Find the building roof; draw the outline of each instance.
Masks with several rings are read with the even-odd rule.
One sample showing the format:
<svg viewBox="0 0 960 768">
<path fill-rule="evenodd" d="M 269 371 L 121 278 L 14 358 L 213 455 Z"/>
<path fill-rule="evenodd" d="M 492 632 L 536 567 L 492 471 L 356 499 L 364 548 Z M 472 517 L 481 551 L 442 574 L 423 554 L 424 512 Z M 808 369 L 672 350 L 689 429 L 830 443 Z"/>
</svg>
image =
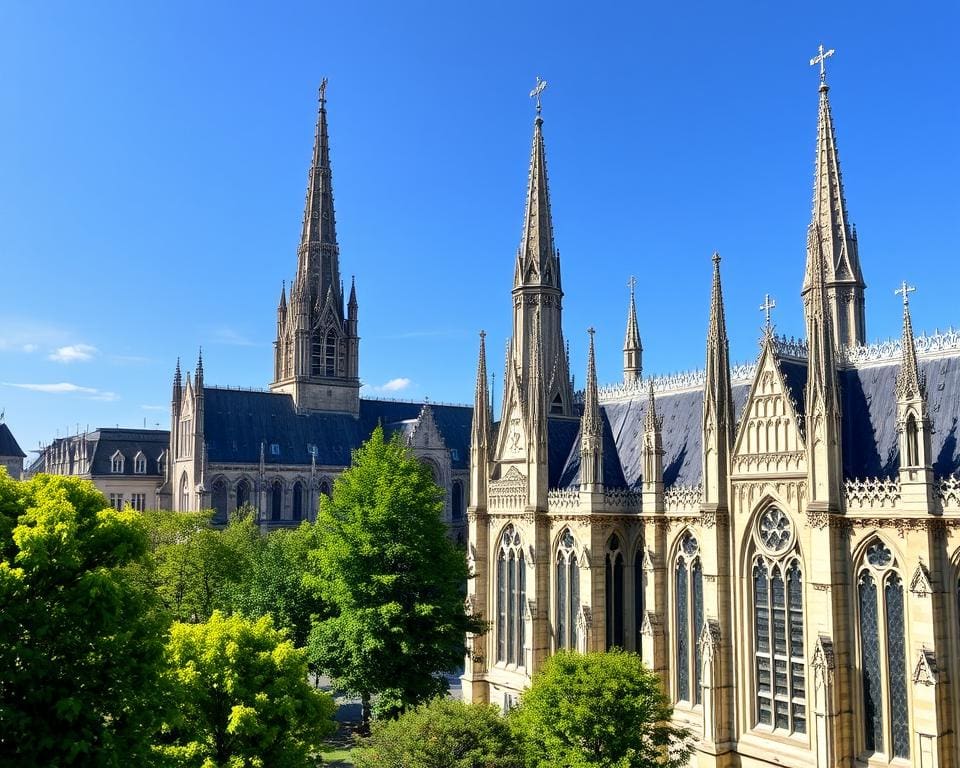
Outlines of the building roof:
<svg viewBox="0 0 960 768">
<path fill-rule="evenodd" d="M 23 458 L 27 455 L 21 449 L 9 428 L 5 423 L 0 422 L 0 457 L 12 457 Z"/>
<path fill-rule="evenodd" d="M 361 399 L 359 420 L 349 414 L 321 413 L 297 414 L 290 394 L 204 387 L 204 435 L 209 463 L 259 464 L 263 443 L 265 465 L 311 464 L 311 447 L 316 449 L 316 463 L 321 466 L 349 466 L 352 452 L 366 440 L 378 424 L 383 424 L 386 433 L 400 431 L 406 434 L 405 423 L 416 421 L 424 403 Z M 434 419 L 451 455 L 452 469 L 467 469 L 469 462 L 469 446 L 472 408 L 465 406 L 431 404 Z"/>
</svg>

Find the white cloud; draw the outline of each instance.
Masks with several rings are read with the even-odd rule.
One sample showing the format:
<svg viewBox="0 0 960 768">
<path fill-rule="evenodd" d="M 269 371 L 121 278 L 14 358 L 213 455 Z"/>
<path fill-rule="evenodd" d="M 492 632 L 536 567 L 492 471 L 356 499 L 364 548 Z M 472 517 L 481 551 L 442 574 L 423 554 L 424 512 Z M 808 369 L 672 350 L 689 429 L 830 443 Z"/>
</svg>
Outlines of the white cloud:
<svg viewBox="0 0 960 768">
<path fill-rule="evenodd" d="M 112 402 L 120 398 L 116 393 L 78 385 L 69 382 L 49 383 L 20 383 L 2 382 L 3 385 L 41 393 L 56 394 L 80 394 L 87 395 L 92 400 Z"/>
<path fill-rule="evenodd" d="M 27 353 L 31 353 L 35 352 L 39 347 L 35 344 L 31 343 L 27 343 L 22 346 L 22 351 Z"/>
<path fill-rule="evenodd" d="M 410 386 L 411 382 L 410 378 L 398 377 L 388 381 L 380 387 L 374 387 L 378 390 L 388 392 L 398 392 L 406 389 Z"/>
<path fill-rule="evenodd" d="M 50 360 L 58 362 L 67 363 L 89 361 L 99 351 L 94 347 L 87 344 L 77 344 L 60 347 L 54 352 L 49 355 Z"/>
</svg>

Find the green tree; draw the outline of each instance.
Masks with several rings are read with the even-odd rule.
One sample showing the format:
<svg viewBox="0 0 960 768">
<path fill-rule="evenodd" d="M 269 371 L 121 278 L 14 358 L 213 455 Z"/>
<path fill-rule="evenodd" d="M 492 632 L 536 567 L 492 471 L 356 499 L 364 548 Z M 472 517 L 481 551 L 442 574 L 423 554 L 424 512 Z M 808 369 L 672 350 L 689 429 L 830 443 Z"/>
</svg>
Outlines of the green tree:
<svg viewBox="0 0 960 768">
<path fill-rule="evenodd" d="M 276 626 L 288 630 L 290 638 L 298 648 L 306 645 L 314 616 L 323 616 L 324 608 L 315 591 L 304 587 L 304 574 L 308 567 L 310 552 L 316 547 L 314 526 L 305 522 L 295 529 L 275 531 L 260 537 L 253 548 L 249 567 L 243 580 L 233 584 L 231 602 L 234 610 L 252 618 L 271 614 Z"/>
<path fill-rule="evenodd" d="M 505 720 L 495 706 L 466 704 L 453 699 L 437 697 L 428 703 L 407 711 L 394 720 L 379 720 L 373 723 L 371 737 L 350 755 L 357 768 L 522 768 L 520 752 Z"/>
<path fill-rule="evenodd" d="M 447 685 L 442 673 L 456 670 L 463 659 L 465 632 L 484 629 L 478 620 L 465 614 L 463 588 L 468 575 L 464 554 L 451 544 L 440 516 L 443 492 L 434 484 L 429 469 L 409 453 L 397 437 L 387 442 L 380 427 L 354 454 L 351 467 L 335 481 L 332 498 L 322 497 L 316 524 L 317 548 L 313 555 L 314 584 L 333 615 L 315 624 L 310 636 L 310 653 L 317 666 L 331 675 L 340 687 L 359 694 L 362 700 L 364 727 L 369 721 L 371 696 L 378 695 L 378 712 L 389 715 L 445 692 Z"/>
<path fill-rule="evenodd" d="M 205 624 L 173 624 L 166 650 L 171 698 L 169 714 L 155 748 L 164 765 L 185 768 L 295 768 L 319 764 L 317 754 L 324 740 L 334 733 L 334 702 L 329 694 L 315 690 L 307 681 L 306 650 L 295 648 L 283 631 L 275 629 L 269 616 L 253 621 L 237 616 L 224 616 L 216 610 Z"/>
<path fill-rule="evenodd" d="M 140 513 L 112 510 L 92 483 L 74 478 L 39 475 L 26 482 L 15 482 L 0 471 L 0 742 L 0 764 L 114 766 L 144 763 L 149 754 L 149 741 L 159 721 L 160 683 L 165 625 L 154 593 L 131 576 L 127 566 L 145 558 L 149 543 Z"/>
<path fill-rule="evenodd" d="M 526 746 L 528 768 L 678 768 L 686 765 L 690 754 L 689 737 L 686 731 L 671 724 L 672 709 L 656 674 L 647 669 L 636 654 L 615 650 L 610 652 L 585 654 L 562 652 L 552 656 L 534 677 L 530 688 L 522 694 L 519 706 L 510 715 L 511 724 Z"/>
<path fill-rule="evenodd" d="M 207 620 L 214 610 L 230 610 L 235 595 L 249 577 L 252 561 L 260 544 L 260 534 L 250 515 L 239 515 L 223 530 L 214 529 L 210 523 L 212 512 L 187 512 L 152 511 L 144 513 L 152 554 L 150 560 L 139 569 L 139 574 L 155 591 L 174 620 L 185 622 L 201 622 Z"/>
</svg>

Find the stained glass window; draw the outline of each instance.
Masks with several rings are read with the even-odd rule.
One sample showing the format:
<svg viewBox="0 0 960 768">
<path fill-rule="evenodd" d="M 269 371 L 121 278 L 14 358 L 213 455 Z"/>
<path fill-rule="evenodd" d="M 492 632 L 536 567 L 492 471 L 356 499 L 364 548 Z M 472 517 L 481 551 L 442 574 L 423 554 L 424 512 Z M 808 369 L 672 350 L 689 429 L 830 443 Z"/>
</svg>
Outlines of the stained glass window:
<svg viewBox="0 0 960 768">
<path fill-rule="evenodd" d="M 556 642 L 557 648 L 576 648 L 577 642 L 576 613 L 579 607 L 579 565 L 574 549 L 575 542 L 571 532 L 567 528 L 562 535 L 556 557 Z"/>
<path fill-rule="evenodd" d="M 525 564 L 519 533 L 510 525 L 503 532 L 497 563 L 497 661 L 503 663 L 523 665 L 524 657 Z"/>
<path fill-rule="evenodd" d="M 693 634 L 694 652 L 694 700 L 696 704 L 702 704 L 701 674 L 702 654 L 700 640 L 704 622 L 703 607 L 703 582 L 701 561 L 697 558 L 692 565 L 691 573 Z"/>
<path fill-rule="evenodd" d="M 688 572 L 685 560 L 681 557 L 677 563 L 676 576 L 677 652 L 677 677 L 678 699 L 684 701 L 689 701 L 689 635 L 688 612 Z"/>
<path fill-rule="evenodd" d="M 614 647 L 624 648 L 624 570 L 623 555 L 620 549 L 620 542 L 617 536 L 613 535 L 608 542 L 605 564 L 606 602 L 606 646 L 608 650 Z"/>
<path fill-rule="evenodd" d="M 680 543 L 680 553 L 677 557 L 675 579 L 676 594 L 677 668 L 677 700 L 698 704 L 702 703 L 700 656 L 699 641 L 703 626 L 703 582 L 702 567 L 699 557 L 699 543 L 692 534 L 686 533 Z"/>
<path fill-rule="evenodd" d="M 884 743 L 883 714 L 879 625 L 877 607 L 877 592 L 875 580 L 869 572 L 863 572 L 859 580 L 860 636 L 862 669 L 865 736 L 865 748 L 870 751 L 882 751 Z"/>
<path fill-rule="evenodd" d="M 890 683 L 890 703 L 893 757 L 909 758 L 909 723 L 905 640 L 904 631 L 904 597 L 901 579 L 895 572 L 886 578 L 884 593 L 886 605 L 886 616 L 888 647 L 888 660 Z"/>
<path fill-rule="evenodd" d="M 634 613 L 635 635 L 635 645 L 636 651 L 639 655 L 642 649 L 641 632 L 644 608 L 644 584 L 643 555 L 640 548 L 635 552 L 634 561 Z"/>
</svg>

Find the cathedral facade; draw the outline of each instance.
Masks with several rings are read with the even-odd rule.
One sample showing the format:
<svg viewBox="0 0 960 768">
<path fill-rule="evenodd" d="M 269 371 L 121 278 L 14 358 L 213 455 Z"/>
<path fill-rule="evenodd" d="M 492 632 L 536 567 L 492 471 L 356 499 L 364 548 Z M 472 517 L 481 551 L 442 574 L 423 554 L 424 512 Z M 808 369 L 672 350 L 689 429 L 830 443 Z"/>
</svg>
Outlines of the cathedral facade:
<svg viewBox="0 0 960 768">
<path fill-rule="evenodd" d="M 464 540 L 468 484 L 468 452 L 472 408 L 465 406 L 361 398 L 358 304 L 354 281 L 346 298 L 341 276 L 335 214 L 324 80 L 321 86 L 317 122 L 295 276 L 288 295 L 283 285 L 277 309 L 273 381 L 263 390 L 210 386 L 205 382 L 202 354 L 193 374 L 183 375 L 178 360 L 172 386 L 170 442 L 160 502 L 177 511 L 213 509 L 215 522 L 225 523 L 229 515 L 247 504 L 254 509 L 263 528 L 290 526 L 315 517 L 320 494 L 330 495 L 335 478 L 351 463 L 351 454 L 380 424 L 388 436 L 395 434 L 430 468 L 435 481 L 444 491 L 443 517 L 455 539 Z"/>
<path fill-rule="evenodd" d="M 713 256 L 704 371 L 675 377 L 644 377 L 632 288 L 624 350 L 624 382 L 612 387 L 598 387 L 591 330 L 584 392 L 573 393 L 561 319 L 564 296 L 552 225 L 540 109 L 535 122 L 523 234 L 514 271 L 512 330 L 499 419 L 491 413 L 484 340 L 481 334 L 470 450 L 468 529 L 468 609 L 489 621 L 486 634 L 469 637 L 463 684 L 465 700 L 511 706 L 549 655 L 562 649 L 593 651 L 619 647 L 637 652 L 659 676 L 675 708 L 675 719 L 696 737 L 695 766 L 959 766 L 960 699 L 960 454 L 960 333 L 914 337 L 905 283 L 901 342 L 866 345 L 865 290 L 855 231 L 847 214 L 827 84 L 821 70 L 813 211 L 807 234 L 803 299 L 807 338 L 787 341 L 767 326 L 754 365 L 730 367 L 719 256 Z"/>
</svg>

